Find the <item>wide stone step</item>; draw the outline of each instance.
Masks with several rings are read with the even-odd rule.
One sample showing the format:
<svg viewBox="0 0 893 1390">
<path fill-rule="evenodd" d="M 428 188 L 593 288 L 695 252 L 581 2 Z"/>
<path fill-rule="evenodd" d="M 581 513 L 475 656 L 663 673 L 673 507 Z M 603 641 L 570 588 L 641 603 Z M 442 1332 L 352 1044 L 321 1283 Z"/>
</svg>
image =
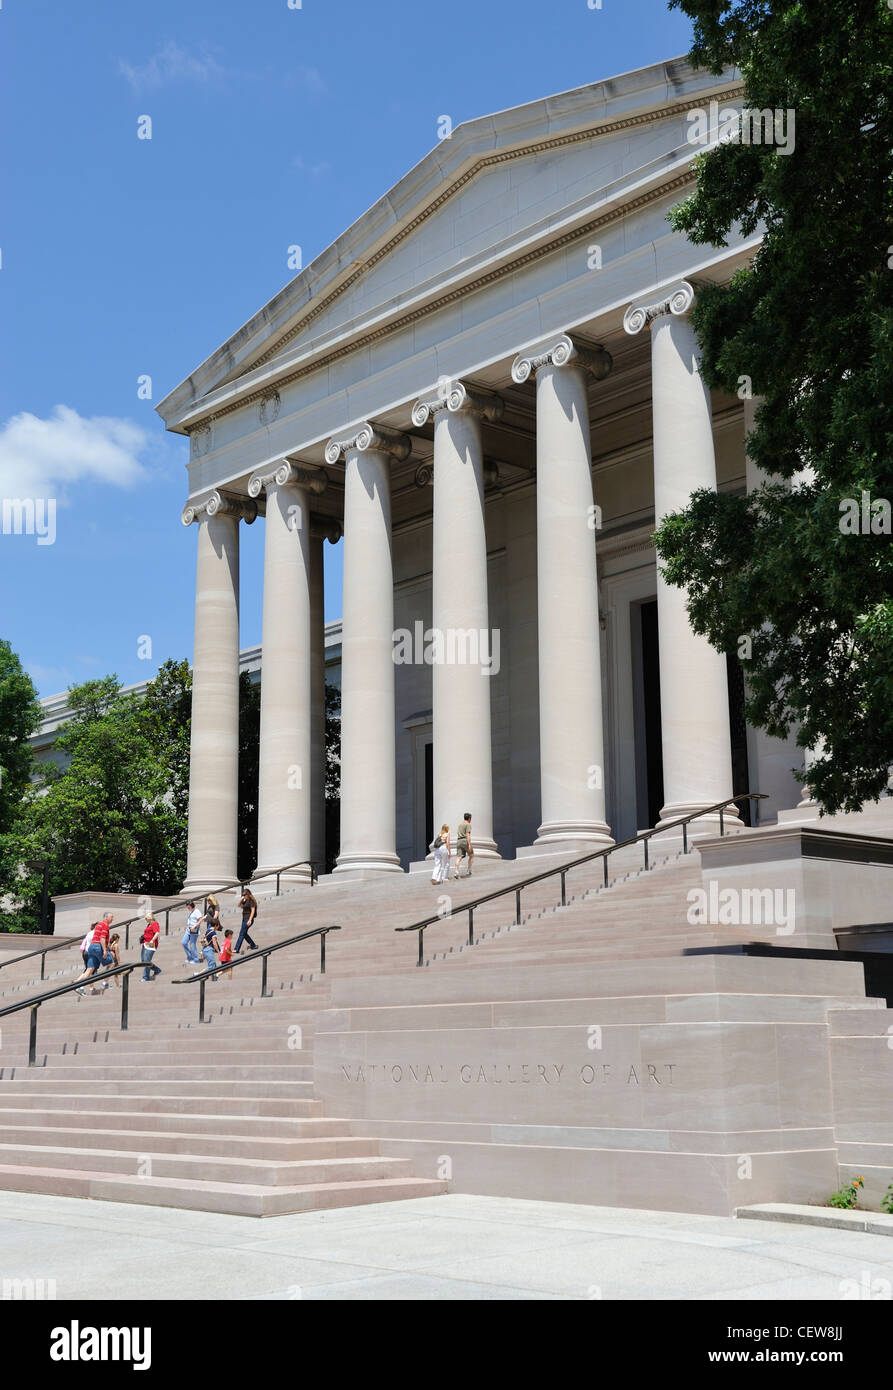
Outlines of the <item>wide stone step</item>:
<svg viewBox="0 0 893 1390">
<path fill-rule="evenodd" d="M 89 1088 L 82 1094 L 74 1094 L 71 1087 L 59 1092 L 29 1089 L 21 1085 L 18 1090 L 6 1092 L 0 1087 L 0 1116 L 11 1103 L 14 1109 L 28 1103 L 37 1108 L 90 1110 L 98 1105 L 105 1110 L 137 1111 L 145 1115 L 154 1115 L 158 1113 L 260 1115 L 295 1117 L 318 1115 L 322 1108 L 321 1101 L 314 1099 L 296 1099 L 289 1097 L 260 1097 L 254 1094 L 243 1097 L 225 1095 L 211 1096 L 166 1093 L 134 1094 L 132 1090 L 123 1093 Z"/>
<path fill-rule="evenodd" d="M 377 1156 L 380 1140 L 349 1135 L 347 1122 L 340 1123 L 345 1134 L 338 1134 L 338 1122 L 331 1122 L 331 1137 L 328 1128 L 322 1137 L 262 1137 L 256 1133 L 259 1123 L 247 1134 L 232 1132 L 230 1119 L 221 1116 L 216 1130 L 203 1133 L 198 1129 L 125 1128 L 112 1117 L 105 1117 L 102 1126 L 98 1122 L 102 1117 L 90 1117 L 94 1126 L 88 1129 L 77 1125 L 85 1116 L 70 1116 L 71 1124 L 40 1125 L 0 1123 L 0 1144 L 10 1146 L 57 1147 L 62 1144 L 78 1150 L 111 1149 L 146 1154 L 227 1155 L 240 1158 L 272 1159 L 279 1162 Z M 36 1118 L 26 1111 L 27 1119 Z"/>
<path fill-rule="evenodd" d="M 73 1196 L 111 1201 L 255 1216 L 266 1216 L 431 1196 L 446 1191 L 448 1183 L 436 1180 L 404 1177 L 321 1183 L 281 1187 L 157 1177 L 143 1179 L 95 1171 L 0 1165 L 0 1190 Z"/>
<path fill-rule="evenodd" d="M 79 1148 L 65 1144 L 33 1146 L 0 1143 L 0 1170 L 11 1167 L 32 1167 L 74 1170 L 81 1168 L 136 1177 L 142 1181 L 151 1177 L 169 1178 L 278 1187 L 398 1177 L 406 1175 L 412 1160 L 371 1154 L 321 1158 L 307 1157 L 296 1160 L 271 1160 L 253 1156 L 244 1157 L 157 1152 L 149 1145 L 143 1152 L 113 1148 Z"/>
<path fill-rule="evenodd" d="M 152 1112 L 133 1109 L 111 1109 L 104 1098 L 101 1108 L 73 1109 L 69 1107 L 51 1108 L 44 1101 L 41 1107 L 25 1108 L 0 1107 L 0 1125 L 26 1126 L 37 1123 L 46 1128 L 50 1142 L 54 1142 L 51 1131 L 90 1124 L 97 1132 L 110 1131 L 120 1134 L 125 1130 L 144 1132 L 151 1122 L 151 1133 L 185 1133 L 195 1135 L 257 1136 L 278 1139 L 294 1139 L 351 1136 L 354 1122 L 341 1118 L 322 1116 L 318 1113 L 281 1114 L 275 1111 L 255 1113 L 212 1110 L 204 1114 L 172 1109 Z"/>
<path fill-rule="evenodd" d="M 90 1081 L 88 1067 L 80 1069 L 76 1077 L 70 1078 L 56 1074 L 58 1069 L 23 1068 L 20 1076 L 0 1082 L 0 1095 L 26 1093 L 39 1097 L 42 1089 L 65 1087 L 69 1097 L 126 1094 L 139 1095 L 147 1100 L 171 1096 L 200 1099 L 210 1099 L 215 1097 L 274 1098 L 302 1099 L 310 1096 L 313 1082 L 285 1080 L 196 1080 L 171 1078 L 168 1074 L 152 1080 L 139 1076 L 119 1080 L 98 1078 Z"/>
<path fill-rule="evenodd" d="M 290 1061 L 287 1051 L 283 1050 L 274 1061 L 258 1065 L 241 1064 L 227 1060 L 223 1065 L 216 1061 L 186 1065 L 175 1062 L 140 1065 L 136 1063 L 86 1056 L 79 1062 L 51 1059 L 46 1068 L 28 1068 L 26 1058 L 17 1065 L 0 1067 L 0 1085 L 46 1070 L 60 1081 L 87 1082 L 136 1082 L 142 1085 L 157 1082 L 165 1083 L 179 1081 L 201 1084 L 218 1084 L 214 1078 L 208 1078 L 208 1071 L 226 1071 L 226 1086 L 259 1082 L 264 1083 L 285 1082 L 310 1085 L 312 1081 L 312 1066 Z"/>
</svg>

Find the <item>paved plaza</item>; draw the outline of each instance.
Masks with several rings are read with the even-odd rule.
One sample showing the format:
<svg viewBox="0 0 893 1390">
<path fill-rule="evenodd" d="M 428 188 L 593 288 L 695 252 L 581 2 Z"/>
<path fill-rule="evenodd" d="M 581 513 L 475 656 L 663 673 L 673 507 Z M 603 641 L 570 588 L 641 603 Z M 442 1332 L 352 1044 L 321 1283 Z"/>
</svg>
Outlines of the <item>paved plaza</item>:
<svg viewBox="0 0 893 1390">
<path fill-rule="evenodd" d="M 203 1286 L 219 1298 L 343 1300 L 773 1300 L 843 1300 L 859 1288 L 875 1300 L 893 1281 L 893 1240 L 886 1236 L 778 1222 L 456 1195 L 260 1219 L 4 1192 L 0 1194 L 0 1242 L 3 1278 L 54 1280 L 57 1300 L 146 1298 L 187 1299 Z"/>
</svg>

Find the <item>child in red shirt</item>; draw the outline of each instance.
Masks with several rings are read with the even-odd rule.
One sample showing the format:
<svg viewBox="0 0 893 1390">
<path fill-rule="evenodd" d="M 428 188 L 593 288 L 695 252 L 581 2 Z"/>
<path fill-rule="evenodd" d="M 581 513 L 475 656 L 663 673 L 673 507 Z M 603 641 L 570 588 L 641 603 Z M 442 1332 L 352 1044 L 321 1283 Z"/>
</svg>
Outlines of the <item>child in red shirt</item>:
<svg viewBox="0 0 893 1390">
<path fill-rule="evenodd" d="M 220 952 L 219 961 L 221 965 L 231 963 L 233 952 L 233 944 L 232 942 L 233 932 L 230 928 L 224 931 L 224 942 Z M 226 978 L 230 979 L 233 977 L 231 968 L 226 974 Z"/>
</svg>

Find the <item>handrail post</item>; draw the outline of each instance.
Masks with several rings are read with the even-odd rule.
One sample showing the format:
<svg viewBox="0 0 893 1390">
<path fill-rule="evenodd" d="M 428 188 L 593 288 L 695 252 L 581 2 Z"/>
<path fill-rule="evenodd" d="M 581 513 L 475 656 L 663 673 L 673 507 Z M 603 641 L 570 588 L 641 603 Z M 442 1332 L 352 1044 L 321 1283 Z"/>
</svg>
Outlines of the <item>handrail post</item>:
<svg viewBox="0 0 893 1390">
<path fill-rule="evenodd" d="M 516 907 L 515 926 L 521 926 L 521 890 L 517 889 L 515 893 Z"/>
<path fill-rule="evenodd" d="M 325 931 L 320 934 L 321 953 L 320 962 L 320 974 L 326 974 L 326 933 Z"/>
<path fill-rule="evenodd" d="M 645 870 L 649 870 L 649 851 L 648 853 L 649 836 L 643 837 L 644 861 L 644 866 Z"/>
<path fill-rule="evenodd" d="M 609 885 L 608 854 L 606 852 L 602 857 L 603 858 L 604 882 L 604 886 L 606 889 Z"/>
<path fill-rule="evenodd" d="M 280 894 L 280 881 L 281 871 L 277 870 L 276 875 L 276 896 L 278 897 Z"/>
<path fill-rule="evenodd" d="M 471 947 L 475 945 L 474 935 L 473 918 L 474 911 L 473 907 L 469 907 L 468 912 L 468 943 Z"/>
<path fill-rule="evenodd" d="M 688 850 L 687 839 L 687 828 L 688 822 L 683 820 L 682 830 L 683 832 L 683 854 L 687 854 Z"/>
<path fill-rule="evenodd" d="M 261 993 L 261 997 L 270 997 L 267 988 L 268 964 L 268 955 L 265 953 L 262 958 L 262 970 Z"/>
<path fill-rule="evenodd" d="M 723 836 L 724 834 L 724 811 L 722 806 L 719 809 L 720 835 Z"/>
<path fill-rule="evenodd" d="M 40 978 L 42 981 L 45 980 L 45 970 L 46 950 L 41 955 L 41 971 Z"/>
<path fill-rule="evenodd" d="M 424 953 L 423 940 L 425 928 L 420 928 L 418 934 L 419 944 L 417 966 L 422 967 L 424 963 Z"/>
<path fill-rule="evenodd" d="M 121 1031 L 128 1031 L 129 1005 L 129 984 L 132 972 L 128 971 L 124 975 L 122 982 L 122 999 L 121 1022 Z"/>
<path fill-rule="evenodd" d="M 561 906 L 566 907 L 566 875 L 563 871 L 560 876 L 561 890 Z"/>
<path fill-rule="evenodd" d="M 202 977 L 199 983 L 199 995 L 200 999 L 199 1018 L 200 1023 L 205 1023 L 205 997 L 206 979 Z"/>
<path fill-rule="evenodd" d="M 169 936 L 169 927 L 170 907 L 165 910 L 165 936 Z"/>
<path fill-rule="evenodd" d="M 29 1038 L 29 1055 L 28 1066 L 33 1067 L 36 1063 L 37 1016 L 39 1005 L 34 1005 L 30 1011 Z"/>
</svg>

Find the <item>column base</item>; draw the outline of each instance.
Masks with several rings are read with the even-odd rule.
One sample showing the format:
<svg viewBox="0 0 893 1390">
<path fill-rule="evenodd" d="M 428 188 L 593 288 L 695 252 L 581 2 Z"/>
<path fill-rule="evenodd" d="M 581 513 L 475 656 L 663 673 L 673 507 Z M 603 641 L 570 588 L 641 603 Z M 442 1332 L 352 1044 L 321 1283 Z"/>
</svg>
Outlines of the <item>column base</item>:
<svg viewBox="0 0 893 1390">
<path fill-rule="evenodd" d="M 253 876 L 252 887 L 253 892 L 261 891 L 265 893 L 269 890 L 275 892 L 276 878 L 276 867 L 268 868 L 260 865 Z M 311 883 L 311 874 L 309 866 L 305 868 L 298 867 L 280 873 L 280 886 L 292 886 Z M 261 880 L 255 884 L 254 880 Z"/>
<path fill-rule="evenodd" d="M 577 847 L 581 847 L 581 853 L 585 853 L 589 850 L 615 844 L 609 825 L 605 822 L 581 821 L 544 822 L 538 829 L 534 848 L 542 846 L 550 850 L 562 844 L 568 844 L 572 850 Z"/>
<path fill-rule="evenodd" d="M 339 855 L 332 875 L 351 875 L 355 877 L 369 877 L 384 873 L 403 873 L 402 865 L 395 854 L 383 851 L 379 852 L 372 851 L 343 854 Z"/>
<path fill-rule="evenodd" d="M 708 807 L 715 803 L 705 802 L 703 803 L 668 803 L 661 810 L 659 820 L 654 828 L 659 830 L 682 817 L 696 815 L 701 807 Z M 697 818 L 688 824 L 688 836 L 717 835 L 720 829 L 720 818 L 718 810 Z M 730 804 L 723 812 L 723 822 L 725 831 L 743 825 L 737 807 Z M 682 826 L 677 826 L 674 833 L 681 839 L 682 835 Z"/>
<path fill-rule="evenodd" d="M 224 874 L 219 877 L 206 876 L 189 879 L 184 883 L 180 896 L 188 898 L 193 897 L 196 901 L 210 893 L 216 895 L 226 891 L 231 891 L 240 887 L 242 881 L 234 874 L 228 879 Z M 224 888 L 224 884 L 229 886 Z"/>
</svg>

